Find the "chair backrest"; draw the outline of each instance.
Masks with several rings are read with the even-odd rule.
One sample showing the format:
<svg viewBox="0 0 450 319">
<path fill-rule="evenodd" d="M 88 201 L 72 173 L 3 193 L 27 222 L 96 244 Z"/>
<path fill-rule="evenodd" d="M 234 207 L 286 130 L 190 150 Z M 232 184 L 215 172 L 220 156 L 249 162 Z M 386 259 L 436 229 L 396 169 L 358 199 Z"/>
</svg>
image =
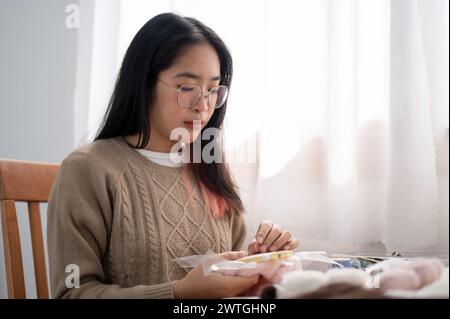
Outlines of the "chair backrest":
<svg viewBox="0 0 450 319">
<path fill-rule="evenodd" d="M 44 245 L 40 214 L 39 203 L 48 201 L 50 191 L 57 174 L 59 168 L 59 164 L 40 163 L 0 159 L 0 204 L 4 249 L 8 294 L 8 298 L 26 298 L 26 294 L 23 267 L 21 247 L 15 202 L 27 202 L 31 237 L 37 295 L 37 298 L 49 298 Z"/>
</svg>

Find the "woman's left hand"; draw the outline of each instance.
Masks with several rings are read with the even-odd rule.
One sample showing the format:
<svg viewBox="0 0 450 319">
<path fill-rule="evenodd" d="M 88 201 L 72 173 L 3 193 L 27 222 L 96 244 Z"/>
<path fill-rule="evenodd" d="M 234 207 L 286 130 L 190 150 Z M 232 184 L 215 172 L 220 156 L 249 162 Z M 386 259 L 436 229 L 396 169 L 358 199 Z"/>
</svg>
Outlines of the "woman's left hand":
<svg viewBox="0 0 450 319">
<path fill-rule="evenodd" d="M 299 245 L 299 241 L 296 239 L 291 237 L 291 233 L 289 231 L 285 230 L 278 224 L 273 224 L 271 220 L 266 220 L 261 223 L 256 234 L 254 239 L 249 243 L 248 248 L 248 255 L 260 253 L 271 252 L 282 250 L 292 250 L 296 249 Z"/>
</svg>

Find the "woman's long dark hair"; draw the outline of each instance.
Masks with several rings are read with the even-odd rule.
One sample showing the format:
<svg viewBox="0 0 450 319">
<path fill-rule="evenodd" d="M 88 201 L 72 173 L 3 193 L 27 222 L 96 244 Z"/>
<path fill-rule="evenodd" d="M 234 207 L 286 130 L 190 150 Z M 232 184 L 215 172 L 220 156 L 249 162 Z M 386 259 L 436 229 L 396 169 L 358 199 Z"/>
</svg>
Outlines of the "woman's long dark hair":
<svg viewBox="0 0 450 319">
<path fill-rule="evenodd" d="M 125 55 L 107 110 L 97 134 L 94 140 L 139 134 L 138 143 L 133 147 L 144 148 L 149 142 L 150 133 L 149 112 L 149 107 L 154 99 L 154 90 L 160 72 L 170 67 L 174 60 L 182 49 L 190 45 L 201 43 L 208 43 L 214 47 L 219 57 L 221 77 L 220 84 L 230 87 L 232 78 L 232 58 L 226 46 L 214 31 L 194 18 L 182 17 L 172 13 L 163 13 L 152 18 L 138 31 L 131 43 Z M 201 157 L 200 163 L 186 163 L 188 171 L 200 184 L 215 215 L 219 216 L 228 211 L 243 212 L 243 205 L 233 181 L 229 170 L 222 155 L 222 162 L 205 163 Z M 204 129 L 211 128 L 221 129 L 227 106 L 226 103 L 215 111 Z M 214 139 L 210 141 L 205 141 L 201 139 L 201 152 L 207 143 L 219 143 Z"/>
</svg>

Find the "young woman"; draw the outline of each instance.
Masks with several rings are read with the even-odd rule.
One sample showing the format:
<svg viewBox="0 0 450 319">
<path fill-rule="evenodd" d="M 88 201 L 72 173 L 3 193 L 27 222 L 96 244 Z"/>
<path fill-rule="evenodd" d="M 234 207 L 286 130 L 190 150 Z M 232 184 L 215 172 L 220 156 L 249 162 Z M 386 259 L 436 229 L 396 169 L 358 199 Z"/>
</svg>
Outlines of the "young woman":
<svg viewBox="0 0 450 319">
<path fill-rule="evenodd" d="M 230 259 L 242 257 L 245 252 L 240 251 L 245 235 L 243 216 L 243 206 L 226 165 L 220 161 L 209 163 L 202 157 L 199 162 L 191 161 L 187 164 L 185 154 L 194 154 L 194 142 L 200 141 L 201 151 L 208 145 L 221 146 L 214 139 L 203 142 L 201 134 L 205 129 L 220 129 L 226 112 L 226 100 L 232 77 L 232 62 L 230 54 L 223 42 L 212 30 L 196 20 L 169 13 L 159 15 L 148 21 L 135 36 L 125 55 L 108 109 L 95 141 L 76 150 L 63 161 L 49 201 L 48 214 L 48 244 L 52 298 L 215 298 L 237 296 L 252 288 L 258 282 L 258 277 L 204 276 L 200 266 L 188 272 L 173 261 L 176 257 L 204 254 L 210 249 Z M 248 246 L 248 253 L 254 253 L 297 248 L 298 242 L 279 226 L 268 221 L 261 224 L 255 238 Z M 184 141 L 191 152 L 180 153 L 172 150 L 178 141 L 170 138 L 174 129 L 185 129 Z"/>
</svg>

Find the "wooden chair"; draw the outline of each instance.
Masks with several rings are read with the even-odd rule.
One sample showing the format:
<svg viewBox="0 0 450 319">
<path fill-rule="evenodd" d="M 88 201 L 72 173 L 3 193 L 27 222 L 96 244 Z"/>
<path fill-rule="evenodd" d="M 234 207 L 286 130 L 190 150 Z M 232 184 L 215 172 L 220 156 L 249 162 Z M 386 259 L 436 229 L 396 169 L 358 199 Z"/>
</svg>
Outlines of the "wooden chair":
<svg viewBox="0 0 450 319">
<path fill-rule="evenodd" d="M 47 299 L 49 297 L 44 246 L 40 214 L 39 203 L 48 201 L 49 194 L 59 168 L 58 164 L 39 163 L 0 159 L 0 205 L 4 247 L 8 293 L 9 298 L 26 298 L 26 294 L 23 268 L 21 247 L 15 201 L 22 202 L 27 202 L 34 264 L 37 298 Z"/>
</svg>

